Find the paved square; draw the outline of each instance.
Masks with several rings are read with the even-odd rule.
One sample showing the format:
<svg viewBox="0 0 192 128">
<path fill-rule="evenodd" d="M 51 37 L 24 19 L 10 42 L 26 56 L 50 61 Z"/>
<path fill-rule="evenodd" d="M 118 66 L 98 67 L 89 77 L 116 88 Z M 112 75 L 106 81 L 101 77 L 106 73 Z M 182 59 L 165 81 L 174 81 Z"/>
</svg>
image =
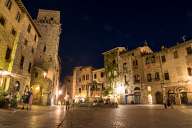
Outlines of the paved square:
<svg viewBox="0 0 192 128">
<path fill-rule="evenodd" d="M 57 125 L 63 120 L 62 128 L 192 128 L 192 107 L 175 107 L 174 109 L 170 109 L 164 110 L 162 106 L 152 105 L 123 105 L 116 109 L 114 108 L 80 108 L 68 111 L 67 113 L 62 107 L 34 107 L 33 111 L 21 111 L 13 112 L 5 110 L 0 110 L 0 128 L 57 128 Z"/>
</svg>

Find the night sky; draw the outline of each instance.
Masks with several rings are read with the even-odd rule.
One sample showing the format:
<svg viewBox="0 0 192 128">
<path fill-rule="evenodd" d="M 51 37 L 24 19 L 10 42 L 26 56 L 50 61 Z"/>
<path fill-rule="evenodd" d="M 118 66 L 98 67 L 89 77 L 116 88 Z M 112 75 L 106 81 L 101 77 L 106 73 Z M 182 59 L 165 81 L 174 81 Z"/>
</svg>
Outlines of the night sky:
<svg viewBox="0 0 192 128">
<path fill-rule="evenodd" d="M 150 47 L 154 50 L 159 50 L 160 46 L 164 44 L 164 45 L 168 47 L 173 45 L 177 42 L 182 40 L 182 36 L 184 35 L 188 38 L 192 38 L 192 4 L 184 1 L 178 2 L 177 1 L 171 2 L 159 0 L 160 2 L 156 0 L 150 1 L 144 1 L 128 0 L 124 1 L 118 0 L 71 0 L 23 0 L 26 7 L 34 19 L 37 14 L 38 8 L 46 9 L 61 10 L 61 15 L 62 31 L 60 43 L 60 49 L 59 54 L 61 58 L 62 64 L 62 78 L 67 75 L 71 72 L 72 67 L 77 66 L 82 66 L 91 65 L 97 68 L 103 66 L 103 57 L 101 53 L 105 51 L 115 47 L 120 46 L 128 47 L 128 49 L 132 49 L 143 45 L 143 43 L 146 39 L 148 42 Z"/>
</svg>

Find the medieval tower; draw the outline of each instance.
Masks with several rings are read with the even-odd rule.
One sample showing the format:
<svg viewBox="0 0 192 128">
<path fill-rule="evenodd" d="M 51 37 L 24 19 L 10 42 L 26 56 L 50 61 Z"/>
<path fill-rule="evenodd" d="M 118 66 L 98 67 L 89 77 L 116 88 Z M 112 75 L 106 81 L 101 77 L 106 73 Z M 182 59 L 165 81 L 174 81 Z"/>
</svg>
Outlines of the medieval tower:
<svg viewBox="0 0 192 128">
<path fill-rule="evenodd" d="M 35 22 L 40 32 L 43 35 L 39 40 L 36 51 L 35 63 L 33 68 L 32 81 L 31 83 L 34 87 L 35 98 L 37 103 L 46 104 L 53 104 L 53 101 L 56 101 L 58 92 L 59 80 L 59 73 L 60 75 L 58 52 L 61 29 L 60 18 L 60 13 L 59 11 L 47 10 L 40 9 L 36 20 Z"/>
</svg>

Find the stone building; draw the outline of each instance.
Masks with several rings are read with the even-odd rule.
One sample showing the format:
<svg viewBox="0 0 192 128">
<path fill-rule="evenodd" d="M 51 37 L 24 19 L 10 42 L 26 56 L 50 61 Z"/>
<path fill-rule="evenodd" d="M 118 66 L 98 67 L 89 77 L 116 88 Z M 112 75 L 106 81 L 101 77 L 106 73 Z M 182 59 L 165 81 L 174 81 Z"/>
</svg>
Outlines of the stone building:
<svg viewBox="0 0 192 128">
<path fill-rule="evenodd" d="M 119 100 L 120 103 L 140 103 L 142 99 L 141 94 L 142 87 L 143 71 L 143 65 L 142 56 L 151 53 L 152 51 L 145 43 L 145 46 L 141 47 L 139 47 L 130 51 L 128 51 L 123 47 L 118 47 L 103 53 L 104 57 L 104 64 L 106 76 L 106 86 L 110 87 L 111 89 L 111 95 L 113 96 L 117 96 Z"/>
<path fill-rule="evenodd" d="M 40 9 L 38 13 L 37 19 L 35 20 L 35 24 L 36 24 L 40 32 L 43 33 L 41 38 L 40 38 L 38 43 L 37 48 L 32 74 L 32 78 L 31 85 L 35 88 L 34 91 L 34 101 L 38 104 L 52 104 L 56 103 L 58 97 L 58 93 L 60 74 L 60 64 L 58 54 L 59 43 L 61 30 L 60 17 L 60 11 L 48 10 L 46 10 Z"/>
<path fill-rule="evenodd" d="M 89 66 L 84 66 L 86 67 L 75 67 L 73 71 L 73 86 L 72 84 L 73 88 L 72 86 L 73 90 L 73 94 L 72 97 L 75 98 L 84 99 L 88 97 L 90 97 L 90 91 L 91 85 L 93 81 L 92 75 L 93 67 Z"/>
<path fill-rule="evenodd" d="M 99 69 L 96 69 L 92 71 L 93 79 L 91 90 L 90 89 L 91 93 L 90 96 L 93 97 L 101 97 L 106 95 L 104 94 L 103 94 L 105 90 L 105 80 L 106 82 L 105 75 L 105 69 L 103 68 Z"/>
<path fill-rule="evenodd" d="M 152 102 L 155 103 L 162 103 L 163 96 L 170 97 L 174 100 L 175 104 L 192 104 L 192 51 L 192 40 L 191 40 L 176 44 L 178 45 L 172 46 L 174 47 L 166 48 L 162 47 L 161 51 L 153 54 L 155 55 L 149 56 L 151 57 L 155 58 L 155 61 L 151 61 L 147 55 L 145 58 L 146 65 L 148 69 L 148 72 L 145 72 L 147 84 L 146 85 L 148 89 L 148 94 L 151 93 L 152 95 Z"/>
<path fill-rule="evenodd" d="M 31 70 L 33 65 L 34 65 L 33 61 L 38 41 L 40 37 L 40 33 L 37 28 L 28 12 L 21 1 L 22 0 L 1 0 L 0 3 L 0 88 L 4 90 L 4 91 L 13 92 L 17 91 L 20 92 L 20 95 L 23 95 L 24 90 L 27 86 L 29 87 L 30 86 L 31 76 Z"/>
<path fill-rule="evenodd" d="M 192 40 L 179 43 L 173 47 L 167 48 L 162 47 L 161 51 L 157 52 L 153 52 L 147 44 L 146 41 L 144 46 L 128 51 L 124 48 L 120 47 L 115 48 L 104 53 L 104 62 L 106 77 L 106 82 L 107 86 L 112 86 L 112 95 L 118 96 L 121 103 L 137 103 L 158 104 L 163 102 L 163 97 L 168 97 L 166 98 L 173 97 L 175 104 L 182 104 L 180 103 L 191 104 L 192 102 L 191 88 L 192 82 L 192 69 L 191 65 L 192 61 L 191 57 L 192 53 Z"/>
</svg>

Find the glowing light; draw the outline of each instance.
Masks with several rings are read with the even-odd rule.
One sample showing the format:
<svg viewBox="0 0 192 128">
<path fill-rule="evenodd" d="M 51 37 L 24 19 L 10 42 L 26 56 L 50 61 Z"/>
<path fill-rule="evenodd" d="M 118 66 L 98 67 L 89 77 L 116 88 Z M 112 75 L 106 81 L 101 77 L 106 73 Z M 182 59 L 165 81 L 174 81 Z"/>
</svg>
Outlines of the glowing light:
<svg viewBox="0 0 192 128">
<path fill-rule="evenodd" d="M 124 90 L 125 90 L 124 86 L 118 86 L 116 89 L 117 94 L 124 94 Z"/>
<path fill-rule="evenodd" d="M 148 94 L 148 103 L 151 104 L 152 104 L 152 95 L 150 94 Z"/>
<path fill-rule="evenodd" d="M 62 95 L 62 91 L 60 89 L 59 91 L 59 95 Z"/>
<path fill-rule="evenodd" d="M 38 86 L 34 89 L 39 90 L 40 90 L 40 87 Z"/>
<path fill-rule="evenodd" d="M 45 71 L 43 74 L 44 78 L 48 75 L 47 74 Z"/>
</svg>

